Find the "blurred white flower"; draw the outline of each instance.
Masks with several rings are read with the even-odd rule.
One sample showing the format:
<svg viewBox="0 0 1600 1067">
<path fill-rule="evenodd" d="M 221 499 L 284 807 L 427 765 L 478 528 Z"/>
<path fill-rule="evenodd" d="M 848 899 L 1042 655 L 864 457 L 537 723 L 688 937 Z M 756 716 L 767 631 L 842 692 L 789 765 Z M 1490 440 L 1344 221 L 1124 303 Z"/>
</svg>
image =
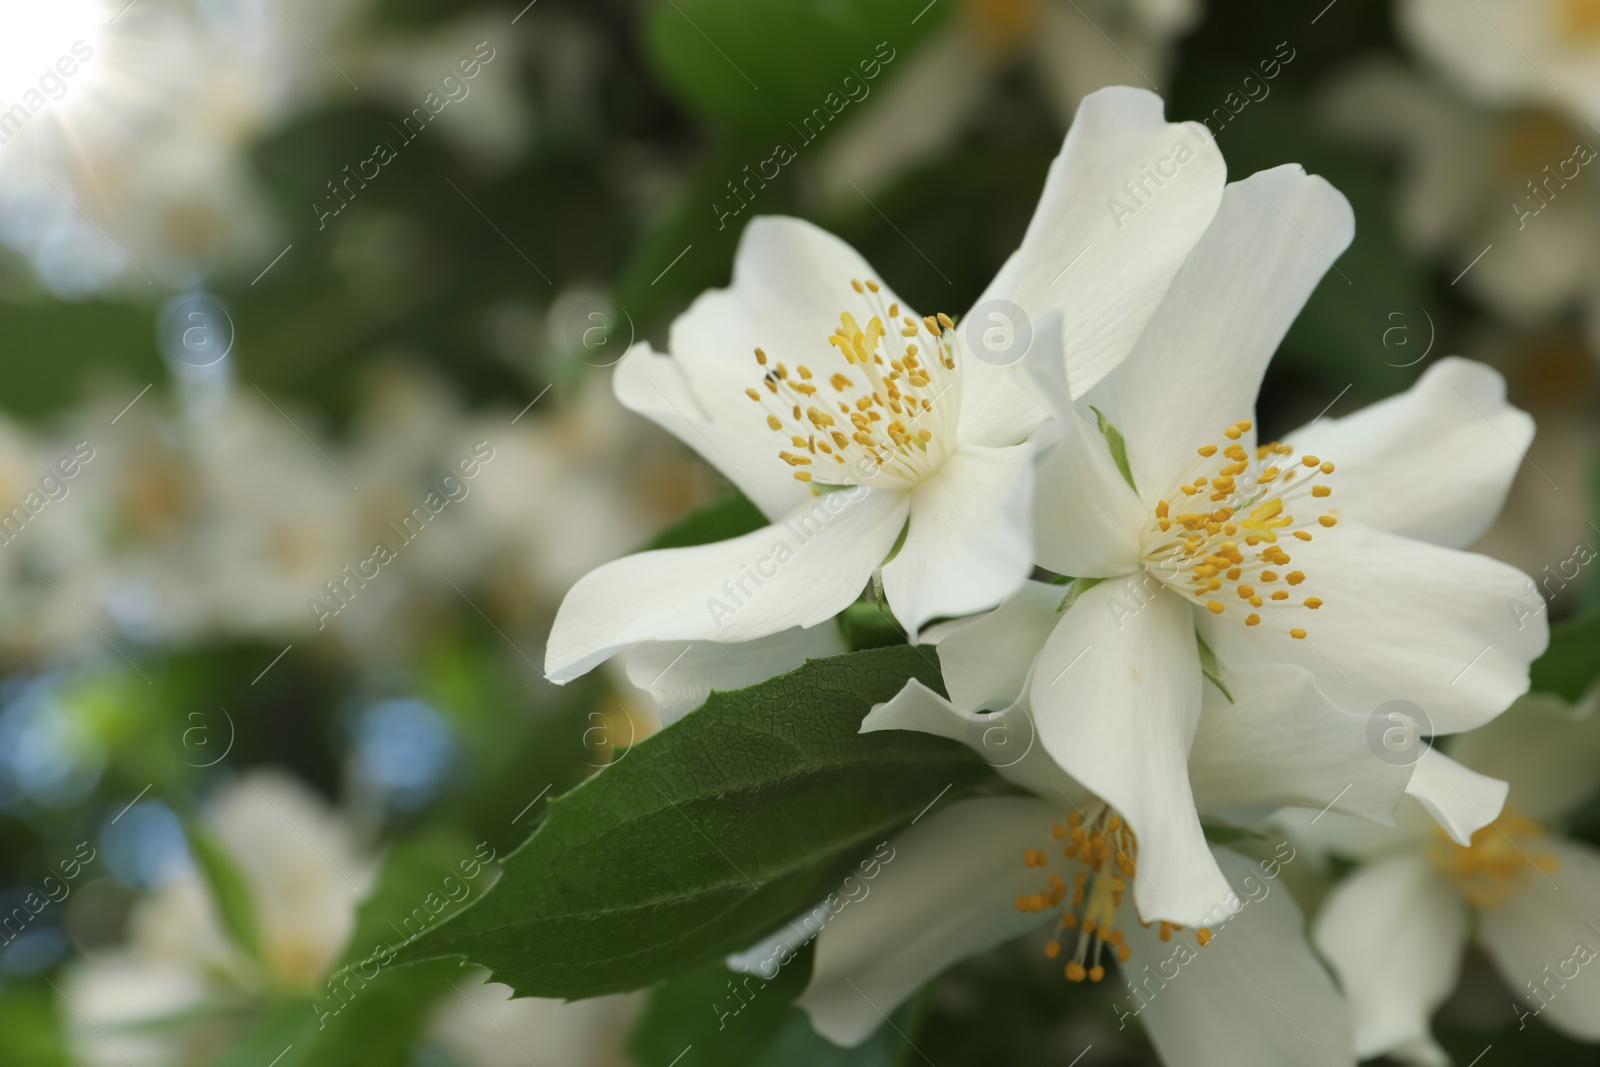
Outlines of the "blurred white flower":
<svg viewBox="0 0 1600 1067">
<path fill-rule="evenodd" d="M 905 171 L 936 157 L 973 123 L 993 83 L 1013 64 L 1025 64 L 1041 83 L 1063 127 L 1070 122 L 1084 96 L 1110 85 L 1164 86 L 1173 41 L 1199 21 L 1201 0 L 964 0 L 949 23 L 888 71 L 877 102 L 861 109 L 826 149 L 819 173 L 823 194 L 835 200 L 871 195 Z"/>
<path fill-rule="evenodd" d="M 483 972 L 455 981 L 461 996 L 447 995 L 435 1010 L 429 1031 L 431 1039 L 472 1067 L 525 1067 L 529 1063 L 559 1065 L 566 1067 L 627 1067 L 631 1062 L 622 1047 L 645 996 L 641 994 L 603 997 L 574 1002 L 531 998 L 511 999 L 512 990 L 505 985 L 483 981 Z"/>
<path fill-rule="evenodd" d="M 1455 0 L 1401 0 L 1398 13 L 1400 29 L 1418 51 L 1444 69 L 1465 91 L 1486 102 L 1497 104 L 1543 104 L 1566 109 L 1573 120 L 1586 123 L 1600 116 L 1600 5 L 1593 0 L 1474 0 L 1465 9 Z"/>
<path fill-rule="evenodd" d="M 1313 940 L 1337 972 L 1355 1014 L 1358 1053 L 1364 1058 L 1384 1054 L 1429 1067 L 1445 1067 L 1451 1060 L 1430 1037 L 1429 1018 L 1455 987 L 1470 929 L 1509 987 L 1527 1006 L 1520 1019 L 1536 1016 L 1570 1037 L 1600 1043 L 1600 943 L 1600 851 L 1560 835 L 1560 822 L 1600 787 L 1600 690 L 1573 707 L 1545 693 L 1528 695 L 1490 725 L 1456 738 L 1450 751 L 1462 764 L 1510 784 L 1504 809 L 1492 824 L 1476 832 L 1467 846 L 1445 839 L 1418 809 L 1406 810 L 1397 830 L 1347 826 L 1330 813 L 1333 850 L 1361 858 L 1364 865 L 1333 889 L 1316 920 Z M 1314 833 L 1309 811 L 1295 822 Z"/>
<path fill-rule="evenodd" d="M 240 997 L 274 993 L 308 993 L 332 965 L 354 929 L 355 907 L 372 883 L 377 869 L 341 816 L 296 779 L 267 769 L 228 782 L 212 800 L 203 823 L 242 875 L 254 903 L 261 939 L 262 961 L 259 965 L 229 940 L 201 874 L 190 866 L 138 904 L 130 918 L 127 942 L 119 949 L 72 964 L 65 976 L 63 1016 L 70 1021 L 70 1037 L 76 1057 L 88 1066 L 201 1063 L 230 1033 L 224 1019 L 220 1032 L 202 1023 L 179 1031 L 138 1026 L 191 1010 L 235 1004 Z"/>
<path fill-rule="evenodd" d="M 1443 86 L 1386 63 L 1371 63 L 1352 71 L 1328 91 L 1322 110 L 1335 130 L 1395 150 L 1402 160 L 1397 217 L 1402 234 L 1413 247 L 1446 260 L 1457 281 L 1501 315 L 1524 328 L 1543 325 L 1574 307 L 1584 315 L 1592 346 L 1600 346 L 1600 175 L 1591 173 L 1600 159 L 1600 135 L 1544 109 L 1493 109 L 1464 99 Z"/>
</svg>

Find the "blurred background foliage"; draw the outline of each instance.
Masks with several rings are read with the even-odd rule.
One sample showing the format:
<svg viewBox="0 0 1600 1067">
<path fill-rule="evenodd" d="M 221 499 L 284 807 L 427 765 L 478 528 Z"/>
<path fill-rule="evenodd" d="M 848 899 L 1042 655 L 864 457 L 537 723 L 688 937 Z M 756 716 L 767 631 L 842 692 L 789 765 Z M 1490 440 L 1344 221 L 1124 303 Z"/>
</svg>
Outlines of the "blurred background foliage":
<svg viewBox="0 0 1600 1067">
<path fill-rule="evenodd" d="M 605 671 L 558 690 L 539 677 L 543 638 L 565 583 L 728 493 L 675 444 L 614 410 L 605 370 L 634 339 L 665 347 L 670 322 L 704 289 L 726 283 L 739 230 L 754 213 L 798 213 L 849 240 L 915 307 L 960 312 L 1018 243 L 1065 127 L 1061 101 L 1011 37 L 990 48 L 992 77 L 942 143 L 867 188 L 835 177 L 875 143 L 856 128 L 940 39 L 1009 26 L 1025 0 L 538 0 L 537 5 L 429 0 L 313 5 L 141 0 L 99 38 L 165 15 L 248 8 L 256 19 L 307 20 L 305 33 L 277 31 L 309 87 L 220 148 L 252 179 L 270 239 L 151 280 L 122 270 L 66 285 L 18 241 L 0 253 L 0 409 L 8 416 L 0 485 L 18 499 L 66 446 L 87 436 L 104 457 L 0 554 L 9 607 L 0 611 L 0 915 L 9 913 L 84 841 L 98 859 L 0 952 L 0 1063 L 117 1063 L 75 1017 L 73 968 L 122 952 L 140 900 L 197 867 L 242 954 L 252 955 L 248 858 L 200 846 L 213 797 L 268 767 L 292 775 L 348 824 L 351 855 L 390 857 L 364 881 L 357 930 L 380 929 L 481 842 L 503 855 L 538 823 L 544 798 L 570 787 L 653 727 L 647 700 Z M 1359 232 L 1285 341 L 1260 403 L 1268 434 L 1398 392 L 1439 354 L 1485 358 L 1507 374 L 1514 401 L 1557 428 L 1560 499 L 1490 537 L 1498 552 L 1535 576 L 1590 538 L 1595 350 L 1572 306 L 1536 322 L 1510 320 L 1457 280 L 1463 264 L 1405 239 L 1402 155 L 1332 130 L 1325 114 L 1329 89 L 1373 56 L 1417 68 L 1387 0 L 1302 4 L 1208 0 L 1149 68 L 1175 119 L 1228 114 L 1218 135 L 1232 177 L 1291 161 L 1327 177 L 1354 204 Z M 760 1064 L 910 1064 L 1074 1064 L 1151 1063 L 1137 1030 L 1118 1030 L 1105 991 L 1067 985 L 1032 955 L 1008 947 L 956 967 L 862 1050 L 832 1050 L 789 1008 Z M 272 960 L 230 977 L 231 996 L 154 1021 L 125 1043 L 158 1049 L 141 1063 L 515 1064 L 504 1048 L 451 1035 L 440 1006 L 476 980 L 439 964 L 400 971 L 326 1031 L 307 1005 L 324 974 L 269 978 Z M 368 550 L 358 531 L 404 514 L 480 438 L 495 443 L 494 477 L 443 519 L 432 556 L 409 549 L 328 628 L 301 605 Z M 509 121 L 477 134 L 472 95 L 451 106 L 334 217 L 318 220 L 331 182 L 386 141 L 439 74 L 479 40 L 491 40 Z M 1485 1062 L 1592 1063 L 1593 1054 L 1533 1024 L 1521 1033 L 1489 969 L 1477 964 L 1440 1021 L 1445 1042 L 1462 1063 L 1493 1044 Z M 609 1016 L 533 1018 L 526 1034 L 578 1034 L 538 1063 L 618 1063 L 627 1020 L 644 1011 L 630 1055 L 663 1067 L 679 1045 L 670 997 L 706 999 L 678 987 L 648 1010 L 631 1000 Z M 1575 699 L 1600 670 L 1596 583 L 1590 573 L 1546 589 L 1563 628 L 1536 680 Z M 223 362 L 197 374 L 160 325 L 167 301 L 187 292 L 226 310 L 233 341 Z M 312 540 L 344 539 L 305 569 L 285 568 L 258 538 L 273 513 L 306 519 Z M 813 143 L 795 128 L 883 43 L 895 56 Z M 174 163 L 225 138 L 205 125 L 130 150 Z M 782 141 L 797 155 L 744 206 L 730 187 Z M 1284 48 L 1293 53 L 1263 97 L 1234 114 L 1224 102 Z M 320 495 L 257 474 L 289 453 L 331 487 Z M 156 82 L 154 108 L 193 113 L 200 101 Z M 738 528 L 749 508 L 735 499 L 701 527 Z M 232 442 L 242 404 L 273 431 Z M 285 610 L 232 627 L 269 593 L 287 597 Z M 0 188 L 0 214 L 36 211 Z M 898 121 L 915 126 L 942 104 L 933 98 Z M 1106 19 L 1138 4 L 1084 4 Z M 375 71 L 416 89 L 380 91 Z M 198 42 L 193 62 L 226 63 Z M 693 526 L 669 544 L 705 539 Z"/>
</svg>

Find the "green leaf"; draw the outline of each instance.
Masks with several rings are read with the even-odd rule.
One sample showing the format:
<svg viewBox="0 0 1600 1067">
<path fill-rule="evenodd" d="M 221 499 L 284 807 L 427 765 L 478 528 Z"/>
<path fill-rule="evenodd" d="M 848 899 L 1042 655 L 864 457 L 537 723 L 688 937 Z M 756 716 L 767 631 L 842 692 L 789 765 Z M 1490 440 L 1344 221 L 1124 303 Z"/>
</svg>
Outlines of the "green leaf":
<svg viewBox="0 0 1600 1067">
<path fill-rule="evenodd" d="M 210 891 L 225 930 L 235 943 L 258 962 L 262 959 L 262 944 L 255 906 L 250 886 L 225 849 L 200 823 L 192 819 L 185 819 L 184 830 L 189 849 Z"/>
<path fill-rule="evenodd" d="M 27 1064 L 31 1067 L 68 1067 L 69 1061 L 66 1045 L 66 1028 L 60 1016 L 63 1008 L 60 997 L 45 985 L 9 984 L 0 995 L 0 1062 L 8 1064 Z"/>
<path fill-rule="evenodd" d="M 455 998 L 460 994 L 451 985 L 452 981 L 465 990 L 464 982 L 476 982 L 451 961 L 436 961 L 420 966 L 383 968 L 372 982 L 352 987 L 348 1002 L 337 1016 L 325 1017 L 309 1004 L 301 1007 L 308 1017 L 316 1017 L 325 1025 L 306 1035 L 299 1067 L 387 1067 L 415 1062 L 410 1053 L 430 1019 L 430 1007 L 442 997 Z"/>
<path fill-rule="evenodd" d="M 1215 654 L 1197 630 L 1195 634 L 1201 667 L 1204 675 L 1224 696 L 1230 704 L 1235 702 L 1222 679 L 1221 666 Z"/>
<path fill-rule="evenodd" d="M 1123 436 L 1115 425 L 1097 408 L 1091 406 L 1090 410 L 1095 413 L 1099 430 L 1106 439 L 1116 466 L 1130 487 L 1136 489 Z"/>
<path fill-rule="evenodd" d="M 753 1063 L 772 1044 L 786 1021 L 793 1001 L 804 991 L 811 977 L 812 950 L 809 944 L 769 980 L 735 972 L 718 963 L 709 964 L 653 990 L 648 1006 L 629 1039 L 628 1049 L 639 1067 L 670 1067 L 688 1046 L 698 1046 L 704 1053 L 694 1061 L 698 1064 L 722 1063 L 743 1065 Z"/>
<path fill-rule="evenodd" d="M 915 0 L 674 0 L 654 6 L 644 32 L 652 60 L 680 97 L 696 111 L 725 128 L 751 136 L 781 137 L 797 152 L 855 116 L 872 93 L 909 64 L 910 45 L 948 15 L 943 4 L 913 22 L 926 3 Z"/>
<path fill-rule="evenodd" d="M 400 945 L 459 912 L 488 891 L 494 877 L 493 868 L 484 865 L 495 853 L 485 844 L 474 845 L 466 836 L 450 828 L 438 828 L 393 849 L 377 884 L 358 909 L 356 927 L 335 972 L 383 955 L 383 948 Z"/>
<path fill-rule="evenodd" d="M 1247 828 L 1203 823 L 1202 828 L 1206 841 L 1215 845 L 1228 845 L 1243 841 L 1266 841 L 1266 836 Z"/>
<path fill-rule="evenodd" d="M 1572 703 L 1580 699 L 1600 674 L 1600 612 L 1552 626 L 1549 647 L 1543 656 L 1531 666 L 1531 689 L 1558 694 Z"/>
<path fill-rule="evenodd" d="M 909 677 L 943 689 L 931 650 L 904 646 L 858 652 L 808 663 L 796 671 L 743 690 L 714 694 L 699 710 L 630 749 L 627 756 L 549 804 L 546 820 L 524 846 L 505 860 L 502 879 L 480 904 L 421 938 L 400 955 L 409 961 L 457 954 L 484 965 L 523 996 L 582 998 L 647 986 L 747 947 L 783 921 L 824 896 L 842 861 L 888 837 L 942 794 L 954 798 L 996 779 L 985 763 L 960 743 L 910 732 L 857 733 L 864 714 L 899 691 Z"/>
<path fill-rule="evenodd" d="M 754 504 L 741 494 L 735 491 L 725 498 L 693 512 L 659 534 L 645 546 L 644 550 L 652 550 L 692 546 L 725 540 L 755 531 L 769 524 L 767 519 Z"/>
<path fill-rule="evenodd" d="M 1069 609 L 1081 595 L 1106 580 L 1100 576 L 1095 578 L 1063 578 L 1060 584 L 1066 584 L 1067 590 L 1056 610 L 1058 614 L 1063 613 Z"/>
<path fill-rule="evenodd" d="M 852 651 L 907 644 L 907 636 L 903 627 L 899 624 L 883 601 L 858 600 L 847 607 L 838 617 L 837 622 L 848 646 Z"/>
</svg>

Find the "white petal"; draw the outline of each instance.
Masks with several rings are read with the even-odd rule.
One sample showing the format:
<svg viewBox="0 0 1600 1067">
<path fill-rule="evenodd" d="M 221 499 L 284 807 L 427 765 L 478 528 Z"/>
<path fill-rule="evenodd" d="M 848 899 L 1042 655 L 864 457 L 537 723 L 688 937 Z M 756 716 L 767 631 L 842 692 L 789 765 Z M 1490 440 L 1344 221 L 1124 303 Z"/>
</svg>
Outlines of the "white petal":
<svg viewBox="0 0 1600 1067">
<path fill-rule="evenodd" d="M 1130 574 L 1139 569 L 1139 534 L 1150 521 L 1150 510 L 1117 468 L 1117 463 L 1092 414 L 1070 400 L 1072 391 L 1064 363 L 1049 357 L 1047 349 L 1043 357 L 1030 353 L 1022 368 L 1034 385 L 1035 395 L 1054 415 L 1053 425 L 1040 432 L 1040 445 L 1049 447 L 1039 465 L 1034 494 L 1034 553 L 1040 566 L 1074 577 L 1105 577 L 1111 574 Z"/>
<path fill-rule="evenodd" d="M 1085 591 L 1064 615 L 1041 652 L 1031 685 L 1031 704 L 1043 746 L 1067 772 L 1120 811 L 1139 837 L 1134 891 L 1141 917 L 1192 924 L 1228 891 L 1206 843 L 1189 786 L 1187 761 L 1201 711 L 1201 674 L 1191 610 L 1175 595 L 1160 591 L 1132 615 L 1118 615 L 1116 583 L 1107 582 Z"/>
<path fill-rule="evenodd" d="M 648 692 L 656 702 L 657 715 L 662 727 L 671 724 L 702 705 L 713 690 L 726 691 L 744 688 L 798 668 L 807 661 L 841 654 L 848 650 L 836 626 L 824 624 L 807 629 L 794 628 L 748 642 L 733 644 L 700 641 L 682 642 L 647 642 L 634 646 L 625 654 L 627 677 L 632 684 Z"/>
<path fill-rule="evenodd" d="M 1600 984 L 1592 972 L 1600 963 L 1595 957 L 1600 945 L 1600 853 L 1588 845 L 1554 837 L 1537 843 L 1537 852 L 1556 857 L 1557 870 L 1547 878 L 1531 871 L 1522 890 L 1500 907 L 1480 910 L 1479 937 L 1507 984 L 1533 1008 L 1543 1008 L 1539 1017 L 1564 1034 L 1588 1042 L 1600 1041 Z M 1539 995 L 1529 993 L 1530 982 Z"/>
<path fill-rule="evenodd" d="M 1159 941 L 1157 930 L 1129 923 L 1125 932 L 1133 954 L 1127 966 L 1137 988 L 1120 1003 L 1133 1002 L 1163 1062 L 1170 1067 L 1323 1067 L 1354 1064 L 1352 1025 L 1347 1008 L 1305 939 L 1303 919 L 1286 886 L 1238 854 L 1219 849 L 1216 858 L 1236 892 L 1237 913 L 1214 931 L 1209 945 L 1197 947 L 1192 934 L 1179 932 L 1168 942 Z"/>
<path fill-rule="evenodd" d="M 1058 810 L 1036 800 L 1024 798 L 988 798 L 958 802 L 931 815 L 892 841 L 894 857 L 883 865 L 866 898 L 846 904 L 819 934 L 811 983 L 797 1003 L 809 1013 L 815 1030 L 838 1045 L 855 1046 L 867 1038 L 920 985 L 963 957 L 987 949 L 1054 918 L 1054 914 L 1024 913 L 1016 907 L 1016 897 L 1047 889 L 1047 876 L 1023 864 L 1024 849 L 1047 849 L 1053 841 L 1049 828 L 1060 818 Z"/>
<path fill-rule="evenodd" d="M 1030 573 L 1032 553 L 1031 512 L 1034 476 L 1032 446 L 1020 445 L 1003 448 L 962 446 L 932 475 L 910 493 L 909 527 L 898 554 L 882 568 L 885 596 L 896 617 L 907 627 L 913 640 L 923 623 L 936 617 L 965 615 L 993 607 L 1020 586 Z"/>
<path fill-rule="evenodd" d="M 963 710 L 913 678 L 889 701 L 875 706 L 863 720 L 860 733 L 888 730 L 910 730 L 932 734 L 967 744 L 1003 776 L 1035 794 L 1053 800 L 1059 797 L 1080 808 L 1095 799 L 1056 763 L 1038 742 L 1036 727 L 1026 709 L 1016 704 L 988 714 Z"/>
<path fill-rule="evenodd" d="M 1139 534 L 1151 518 L 1150 511 L 1119 470 L 1109 444 L 1087 404 L 1075 403 L 1058 332 L 1058 316 L 1051 312 L 1019 367 L 1038 401 L 1055 420 L 1040 432 L 1035 444 L 1047 450 L 1037 471 L 1034 510 L 1035 553 L 1038 564 L 1061 574 L 1076 577 L 1097 577 L 1131 573 L 1139 568 Z"/>
<path fill-rule="evenodd" d="M 1596 713 L 1600 690 L 1593 690 L 1575 707 L 1548 693 L 1529 693 L 1517 701 L 1508 711 L 1489 724 L 1455 739 L 1451 747 L 1452 756 L 1469 767 L 1510 783 L 1510 802 L 1520 811 L 1541 822 L 1565 816 L 1600 788 L 1600 714 Z"/>
<path fill-rule="evenodd" d="M 1050 399 L 1039 396 L 1035 386 L 1016 364 L 997 365 L 975 355 L 975 345 L 984 345 L 988 330 L 999 328 L 1017 329 L 1015 310 L 1001 307 L 984 308 L 981 303 L 973 309 L 979 313 L 976 319 L 965 316 L 956 335 L 957 359 L 960 375 L 960 412 L 957 438 L 963 444 L 1003 446 L 1027 440 L 1047 417 Z M 1049 362 L 1064 368 L 1060 312 L 1051 308 L 1035 319 L 1026 320 L 1034 335 L 1023 357 L 1028 360 Z M 1021 345 L 1013 332 L 1013 342 Z"/>
<path fill-rule="evenodd" d="M 1066 587 L 1049 583 L 1028 581 L 994 611 L 957 623 L 939 642 L 939 660 L 946 687 L 956 705 L 970 711 L 1004 707 L 1015 703 L 1023 694 L 1033 661 L 1059 619 L 1058 610 L 1067 592 Z"/>
<path fill-rule="evenodd" d="M 1389 824 L 1411 777 L 1411 768 L 1382 761 L 1370 749 L 1366 734 L 1367 718 L 1342 711 L 1320 694 L 1310 673 L 1288 664 L 1226 669 L 1223 677 L 1235 702 L 1231 705 L 1215 685 L 1205 685 L 1202 715 L 1189 760 L 1189 772 L 1196 805 L 1202 811 L 1258 805 L 1309 807 L 1347 813 Z"/>
<path fill-rule="evenodd" d="M 778 448 L 770 446 L 772 435 L 760 424 L 759 433 L 743 423 L 719 424 L 710 420 L 691 391 L 677 360 L 654 352 L 646 342 L 629 349 L 614 371 L 613 387 L 620 404 L 656 422 L 709 462 L 772 519 L 782 515 L 811 495 L 808 488 L 793 478 L 793 469 L 778 457 Z"/>
<path fill-rule="evenodd" d="M 1334 811 L 1287 807 L 1271 816 L 1271 823 L 1282 830 L 1295 844 L 1325 862 L 1332 856 L 1360 861 L 1391 854 L 1405 848 L 1420 848 L 1438 842 L 1437 823 L 1412 799 L 1404 799 L 1394 814 L 1394 826 L 1386 826 L 1371 820 Z"/>
<path fill-rule="evenodd" d="M 1406 1048 L 1412 1061 L 1447 1067 L 1449 1060 L 1431 1039 L 1430 1018 L 1456 986 L 1467 933 L 1467 909 L 1459 893 L 1420 854 L 1408 853 L 1364 867 L 1339 883 L 1324 903 L 1313 927 L 1313 940 L 1338 977 L 1356 1022 L 1356 1052 L 1363 1059 Z"/>
<path fill-rule="evenodd" d="M 1313 542 L 1285 540 L 1294 571 L 1303 571 L 1307 579 L 1294 592 L 1288 609 L 1264 608 L 1262 625 L 1246 628 L 1237 617 L 1204 616 L 1201 632 L 1225 665 L 1280 661 L 1298 664 L 1313 673 L 1322 692 L 1347 711 L 1368 715 L 1396 700 L 1419 705 L 1429 724 L 1422 733 L 1450 733 L 1483 725 L 1528 688 L 1528 665 L 1543 651 L 1548 639 L 1544 617 L 1521 619 L 1506 604 L 1519 603 L 1528 579 L 1515 569 L 1483 556 L 1442 548 L 1380 531 L 1353 521 L 1342 521 L 1333 529 L 1317 528 Z M 1298 605 L 1309 594 L 1324 600 L 1315 612 Z M 1288 633 L 1293 626 L 1306 629 L 1308 638 L 1296 640 Z"/>
<path fill-rule="evenodd" d="M 1156 498 L 1169 494 L 1202 445 L 1220 441 L 1222 433 L 1240 419 L 1253 419 L 1256 395 L 1269 360 L 1313 290 L 1354 237 L 1354 217 L 1347 200 L 1321 177 L 1306 175 L 1298 165 L 1284 165 L 1228 185 L 1213 221 L 1187 260 L 1133 353 L 1105 384 L 1118 397 L 1115 421 L 1124 435 L 1141 493 Z"/>
<path fill-rule="evenodd" d="M 1464 847 L 1471 844 L 1472 835 L 1495 820 L 1502 810 L 1507 794 L 1507 782 L 1476 773 L 1435 749 L 1429 748 L 1418 761 L 1406 789 L 1456 842 Z"/>
<path fill-rule="evenodd" d="M 1050 170 L 1041 199 L 1021 244 L 976 305 L 995 298 L 1011 301 L 1037 320 L 1050 308 L 1063 309 L 1067 362 L 1074 388 L 1081 396 L 1127 356 L 1184 260 L 1216 212 L 1225 178 L 1225 164 L 1209 132 L 1201 124 L 1167 124 L 1160 97 L 1143 90 L 1112 86 L 1085 97 L 1061 151 Z M 1150 194 L 1135 206 L 1122 185 L 1142 180 Z M 1165 177 L 1146 177 L 1158 168 L 1173 172 Z"/>
<path fill-rule="evenodd" d="M 1398 534 L 1457 549 L 1476 542 L 1500 512 L 1512 481 L 1522 464 L 1535 430 L 1531 417 L 1506 403 L 1504 379 L 1490 367 L 1451 356 L 1432 365 L 1410 389 L 1342 418 L 1324 417 L 1287 438 L 1298 450 L 1336 463 L 1331 500 L 1349 518 Z"/>
<path fill-rule="evenodd" d="M 797 626 L 808 627 L 825 621 L 853 601 L 896 541 L 910 505 L 904 494 L 858 488 L 815 496 L 782 522 L 727 541 L 691 547 L 645 552 L 613 561 L 589 573 L 569 591 L 558 612 L 545 654 L 548 679 L 559 684 L 581 675 L 626 646 L 643 641 L 703 640 L 725 642 L 748 641 Z"/>
<path fill-rule="evenodd" d="M 671 326 L 669 347 L 700 406 L 712 422 L 742 430 L 752 439 L 771 441 L 770 452 L 784 446 L 784 440 L 767 429 L 767 407 L 751 401 L 745 390 L 759 386 L 761 375 L 753 350 L 760 346 L 776 362 L 810 367 L 821 381 L 852 369 L 828 339 L 839 327 L 841 313 L 847 310 L 864 322 L 880 301 L 854 292 L 850 281 L 877 278 L 869 264 L 844 241 L 803 220 L 783 217 L 756 217 L 745 228 L 736 254 L 731 287 L 704 292 Z M 886 285 L 879 295 L 884 309 L 898 300 Z"/>
</svg>

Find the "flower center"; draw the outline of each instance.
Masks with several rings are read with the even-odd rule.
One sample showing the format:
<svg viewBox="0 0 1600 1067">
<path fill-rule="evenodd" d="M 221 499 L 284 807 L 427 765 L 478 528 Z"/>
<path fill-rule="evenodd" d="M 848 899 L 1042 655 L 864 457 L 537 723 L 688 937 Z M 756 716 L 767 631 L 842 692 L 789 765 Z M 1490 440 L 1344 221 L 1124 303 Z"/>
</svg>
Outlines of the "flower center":
<svg viewBox="0 0 1600 1067">
<path fill-rule="evenodd" d="M 850 309 L 842 312 L 839 325 L 827 341 L 843 356 L 844 366 L 822 380 L 804 363 L 792 370 L 782 361 L 773 362 L 762 348 L 755 348 L 755 358 L 762 371 L 761 388 L 747 388 L 747 395 L 765 408 L 767 426 L 787 442 L 778 456 L 793 468 L 795 480 L 830 485 L 896 485 L 907 489 L 940 468 L 954 442 L 956 402 L 936 406 L 940 397 L 958 386 L 956 351 L 959 343 L 952 319 L 942 313 L 919 320 L 892 303 L 885 308 L 879 283 L 852 280 L 852 287 L 866 302 L 864 326 Z"/>
<path fill-rule="evenodd" d="M 969 0 L 966 9 L 968 23 L 974 36 L 990 55 L 1003 56 L 1012 52 L 1027 39 L 1034 29 L 1037 13 L 1037 0 Z"/>
<path fill-rule="evenodd" d="M 1128 881 L 1136 874 L 1137 838 L 1131 828 L 1108 806 L 1103 805 L 1095 818 L 1087 819 L 1076 810 L 1068 816 L 1067 824 L 1051 827 L 1055 840 L 1067 842 L 1061 851 L 1071 869 L 1071 884 L 1061 875 L 1050 875 L 1048 891 L 1017 897 L 1015 906 L 1022 912 L 1041 912 L 1051 908 L 1062 909 L 1055 934 L 1045 947 L 1046 956 L 1054 960 L 1062 953 L 1061 932 L 1077 930 L 1072 959 L 1065 965 L 1065 977 L 1072 982 L 1100 982 L 1105 974 L 1102 958 L 1109 945 L 1119 962 L 1126 962 L 1132 953 L 1115 921 Z M 1051 863 L 1048 851 L 1027 849 L 1024 856 L 1025 866 L 1043 868 Z M 1166 941 L 1181 927 L 1162 921 L 1160 939 Z M 1204 947 L 1211 939 L 1211 931 L 1202 927 L 1196 931 L 1197 942 Z"/>
<path fill-rule="evenodd" d="M 1600 0 L 1557 0 L 1557 19 L 1561 32 L 1566 36 L 1578 38 L 1588 43 L 1600 41 Z"/>
<path fill-rule="evenodd" d="M 1507 804 L 1496 820 L 1473 834 L 1470 846 L 1463 847 L 1450 840 L 1442 829 L 1436 828 L 1439 839 L 1430 845 L 1427 855 L 1433 866 L 1455 882 L 1468 902 L 1477 907 L 1493 907 L 1503 904 L 1520 891 L 1535 870 L 1547 876 L 1557 873 L 1558 862 L 1554 855 L 1539 849 L 1545 831 L 1538 823 Z"/>
<path fill-rule="evenodd" d="M 1281 617 L 1283 608 L 1320 609 L 1323 599 L 1289 591 L 1307 581 L 1303 571 L 1290 569 L 1293 561 L 1279 537 L 1312 541 L 1311 524 L 1330 529 L 1338 520 L 1328 512 L 1301 523 L 1289 509 L 1308 498 L 1319 501 L 1329 497 L 1332 488 L 1315 480 L 1334 472 L 1334 464 L 1309 454 L 1297 457 L 1290 446 L 1275 442 L 1257 447 L 1254 463 L 1239 440 L 1252 426 L 1246 419 L 1225 430 L 1226 444 L 1210 443 L 1198 449 L 1198 458 L 1184 475 L 1199 474 L 1171 493 L 1179 508 L 1167 499 L 1160 500 L 1144 537 L 1145 569 L 1169 588 L 1194 595 L 1214 614 L 1241 617 L 1246 627 L 1261 624 L 1260 609 L 1269 607 Z M 1305 639 L 1305 628 L 1289 625 L 1290 637 Z"/>
<path fill-rule="evenodd" d="M 1532 179 L 1537 184 L 1542 167 L 1549 165 L 1553 168 L 1573 154 L 1573 145 L 1581 136 L 1567 122 L 1552 112 L 1533 110 L 1520 113 L 1507 121 L 1500 138 L 1497 160 L 1500 179 L 1514 196 L 1527 195 L 1526 184 Z M 1538 201 L 1530 198 L 1530 206 L 1537 206 Z M 1600 11 L 1600 0 L 1593 1 Z"/>
</svg>

